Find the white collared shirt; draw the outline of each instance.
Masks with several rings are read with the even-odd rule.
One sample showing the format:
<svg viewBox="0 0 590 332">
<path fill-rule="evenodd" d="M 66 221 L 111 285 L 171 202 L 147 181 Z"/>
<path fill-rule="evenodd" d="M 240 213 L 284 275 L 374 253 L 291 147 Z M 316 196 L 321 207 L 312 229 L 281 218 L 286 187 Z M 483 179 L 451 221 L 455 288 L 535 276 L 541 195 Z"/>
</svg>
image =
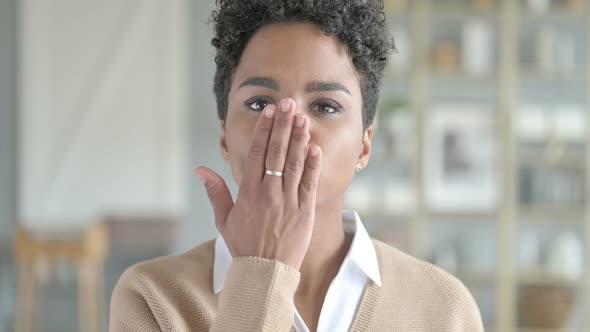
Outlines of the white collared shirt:
<svg viewBox="0 0 590 332">
<path fill-rule="evenodd" d="M 325 332 L 348 331 L 353 321 L 367 284 L 370 280 L 380 287 L 381 280 L 376 253 L 372 242 L 357 213 L 353 211 L 342 211 L 342 219 L 345 232 L 349 234 L 354 234 L 351 246 L 336 276 L 330 285 L 324 300 L 319 319 L 317 332 Z M 218 293 L 222 290 L 232 259 L 230 252 L 223 238 L 219 236 L 216 241 L 213 281 L 214 292 Z M 309 332 L 308 328 L 295 308 L 294 325 L 298 332 Z"/>
</svg>

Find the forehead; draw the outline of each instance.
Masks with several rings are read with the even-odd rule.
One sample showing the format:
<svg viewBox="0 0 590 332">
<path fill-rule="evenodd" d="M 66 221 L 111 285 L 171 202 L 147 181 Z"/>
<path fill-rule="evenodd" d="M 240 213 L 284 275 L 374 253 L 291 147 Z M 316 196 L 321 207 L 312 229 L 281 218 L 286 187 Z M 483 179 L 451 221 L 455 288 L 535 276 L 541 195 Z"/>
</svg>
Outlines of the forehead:
<svg viewBox="0 0 590 332">
<path fill-rule="evenodd" d="M 282 85 L 288 85 L 300 87 L 313 80 L 322 81 L 332 81 L 353 84 L 350 88 L 357 89 L 358 81 L 357 74 L 347 49 L 336 37 L 325 35 L 317 25 L 305 23 L 291 23 L 289 24 L 272 24 L 264 27 L 257 31 L 246 46 L 236 70 L 234 82 L 240 82 L 250 77 L 262 76 L 275 78 Z"/>
</svg>

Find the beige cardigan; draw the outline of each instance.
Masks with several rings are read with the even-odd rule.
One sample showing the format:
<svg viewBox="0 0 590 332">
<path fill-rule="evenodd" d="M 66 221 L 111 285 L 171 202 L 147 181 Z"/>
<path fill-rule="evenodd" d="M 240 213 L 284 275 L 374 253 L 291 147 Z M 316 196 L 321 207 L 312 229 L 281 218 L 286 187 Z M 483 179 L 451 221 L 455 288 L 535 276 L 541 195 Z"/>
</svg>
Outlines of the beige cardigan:
<svg viewBox="0 0 590 332">
<path fill-rule="evenodd" d="M 137 264 L 127 269 L 121 277 L 113 293 L 110 312 L 110 332 L 129 331 L 197 331 L 293 331 L 294 297 L 300 278 L 299 272 L 279 262 L 260 258 L 246 257 L 234 259 L 228 272 L 223 291 L 217 296 L 213 291 L 214 241 L 209 241 L 181 255 L 155 259 Z M 481 332 L 483 328 L 479 311 L 470 293 L 455 277 L 428 263 L 421 261 L 379 241 L 373 240 L 377 254 L 383 284 L 381 288 L 370 281 L 351 327 L 351 331 L 466 332 Z"/>
</svg>

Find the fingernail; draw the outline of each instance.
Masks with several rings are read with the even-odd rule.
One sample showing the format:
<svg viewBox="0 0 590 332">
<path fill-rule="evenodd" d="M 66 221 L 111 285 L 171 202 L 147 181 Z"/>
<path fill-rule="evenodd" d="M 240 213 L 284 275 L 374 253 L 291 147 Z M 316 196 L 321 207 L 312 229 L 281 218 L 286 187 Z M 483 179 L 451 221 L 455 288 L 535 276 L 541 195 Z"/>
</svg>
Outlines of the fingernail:
<svg viewBox="0 0 590 332">
<path fill-rule="evenodd" d="M 274 114 L 274 107 L 270 106 L 266 108 L 265 112 L 265 116 L 268 118 L 272 118 Z"/>
<path fill-rule="evenodd" d="M 280 110 L 283 112 L 288 112 L 290 110 L 291 102 L 288 100 L 282 100 L 280 104 Z"/>
<path fill-rule="evenodd" d="M 305 119 L 303 115 L 299 114 L 296 117 L 296 126 L 300 128 L 304 126 Z"/>
<path fill-rule="evenodd" d="M 195 172 L 200 181 L 204 184 L 206 182 L 204 177 L 197 171 Z"/>
<path fill-rule="evenodd" d="M 312 157 L 318 157 L 320 155 L 320 151 L 319 147 L 315 146 L 312 146 L 310 149 L 310 153 Z"/>
</svg>

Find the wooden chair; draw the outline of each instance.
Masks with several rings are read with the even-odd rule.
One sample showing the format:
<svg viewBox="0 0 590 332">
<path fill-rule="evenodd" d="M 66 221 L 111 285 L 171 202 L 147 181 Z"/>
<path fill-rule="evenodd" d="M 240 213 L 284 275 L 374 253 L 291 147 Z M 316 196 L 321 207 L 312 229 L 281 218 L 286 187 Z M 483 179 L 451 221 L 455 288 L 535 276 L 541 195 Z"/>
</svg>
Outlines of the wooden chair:
<svg viewBox="0 0 590 332">
<path fill-rule="evenodd" d="M 104 295 L 104 264 L 108 250 L 108 233 L 106 227 L 103 223 L 96 223 L 82 231 L 75 231 L 53 230 L 49 231 L 35 230 L 28 230 L 20 226 L 15 231 L 13 241 L 13 252 L 16 264 L 19 266 L 15 328 L 15 332 L 30 332 L 34 331 L 39 309 L 40 297 L 39 290 L 41 286 L 38 267 L 40 262 L 47 263 L 50 267 L 65 260 L 77 267 L 79 322 L 80 331 L 96 332 L 106 330 L 103 326 L 105 322 L 104 310 L 105 306 Z"/>
</svg>

